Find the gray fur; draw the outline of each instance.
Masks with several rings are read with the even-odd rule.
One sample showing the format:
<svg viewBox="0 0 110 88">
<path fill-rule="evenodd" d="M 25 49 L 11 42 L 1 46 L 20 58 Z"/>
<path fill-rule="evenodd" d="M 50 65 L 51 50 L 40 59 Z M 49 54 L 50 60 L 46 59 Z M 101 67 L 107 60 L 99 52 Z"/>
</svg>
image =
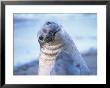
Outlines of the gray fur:
<svg viewBox="0 0 110 88">
<path fill-rule="evenodd" d="M 51 75 L 80 75 L 80 69 L 77 67 L 73 65 L 73 60 L 71 56 L 65 52 L 61 52 L 56 58 L 55 63 L 53 69 L 52 67 Z"/>
</svg>

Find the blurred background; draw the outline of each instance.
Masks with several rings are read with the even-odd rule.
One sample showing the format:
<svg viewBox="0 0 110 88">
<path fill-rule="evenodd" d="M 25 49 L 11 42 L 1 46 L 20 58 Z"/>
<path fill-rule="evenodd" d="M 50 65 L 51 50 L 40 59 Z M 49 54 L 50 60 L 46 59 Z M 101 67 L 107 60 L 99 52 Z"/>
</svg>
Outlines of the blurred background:
<svg viewBox="0 0 110 88">
<path fill-rule="evenodd" d="M 37 33 L 41 28 L 43 24 L 47 21 L 52 21 L 56 22 L 60 25 L 61 25 L 63 30 L 66 30 L 74 41 L 78 49 L 84 58 L 88 65 L 91 70 L 91 74 L 96 74 L 97 68 L 97 14 L 93 13 L 89 13 L 73 14 L 27 14 L 19 13 L 13 15 L 14 23 L 14 67 L 14 75 L 36 75 L 38 70 L 38 58 L 40 51 L 39 43 L 38 42 L 37 37 Z"/>
</svg>

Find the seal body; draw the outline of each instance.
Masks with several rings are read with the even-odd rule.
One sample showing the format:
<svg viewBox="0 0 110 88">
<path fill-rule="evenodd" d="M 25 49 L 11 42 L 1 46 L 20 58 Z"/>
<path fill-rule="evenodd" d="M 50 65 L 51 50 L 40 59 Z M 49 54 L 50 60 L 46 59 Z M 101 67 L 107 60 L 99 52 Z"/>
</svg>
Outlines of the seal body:
<svg viewBox="0 0 110 88">
<path fill-rule="evenodd" d="M 42 30 L 40 31 L 38 37 L 39 35 L 39 40 L 38 40 L 40 45 L 40 49 L 39 62 L 39 75 L 88 75 L 89 73 L 89 69 L 86 63 L 79 52 L 75 45 L 75 44 L 71 38 L 68 34 L 68 33 L 61 29 L 59 25 L 57 23 L 53 22 L 46 22 L 46 24 L 44 24 Z"/>
</svg>

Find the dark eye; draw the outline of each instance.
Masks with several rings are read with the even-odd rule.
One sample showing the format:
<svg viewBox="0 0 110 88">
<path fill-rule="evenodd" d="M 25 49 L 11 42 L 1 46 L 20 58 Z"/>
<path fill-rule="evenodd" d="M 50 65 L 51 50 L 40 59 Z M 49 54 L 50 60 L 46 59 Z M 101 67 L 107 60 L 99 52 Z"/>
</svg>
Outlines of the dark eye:
<svg viewBox="0 0 110 88">
<path fill-rule="evenodd" d="M 43 40 L 43 36 L 40 36 L 39 39 L 42 40 Z"/>
<path fill-rule="evenodd" d="M 47 30 L 45 29 L 42 30 L 44 31 L 42 32 L 47 33 Z"/>
</svg>

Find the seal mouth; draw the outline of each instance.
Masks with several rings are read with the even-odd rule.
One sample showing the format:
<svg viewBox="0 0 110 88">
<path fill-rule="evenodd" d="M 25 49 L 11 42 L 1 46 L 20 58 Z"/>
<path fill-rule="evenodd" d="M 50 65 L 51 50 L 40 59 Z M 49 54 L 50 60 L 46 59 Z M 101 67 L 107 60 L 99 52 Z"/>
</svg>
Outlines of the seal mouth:
<svg viewBox="0 0 110 88">
<path fill-rule="evenodd" d="M 44 37 L 43 35 L 39 36 L 39 42 L 42 43 L 47 42 L 45 43 L 53 42 L 55 38 L 56 32 L 57 34 L 60 30 L 60 29 L 56 31 L 51 31 L 48 33 L 49 34 Z"/>
<path fill-rule="evenodd" d="M 56 31 L 50 31 L 48 35 L 47 36 L 46 35 L 45 42 L 50 43 L 48 42 L 53 42 L 55 38 L 56 33 L 57 33 L 61 30 L 59 29 Z"/>
</svg>

